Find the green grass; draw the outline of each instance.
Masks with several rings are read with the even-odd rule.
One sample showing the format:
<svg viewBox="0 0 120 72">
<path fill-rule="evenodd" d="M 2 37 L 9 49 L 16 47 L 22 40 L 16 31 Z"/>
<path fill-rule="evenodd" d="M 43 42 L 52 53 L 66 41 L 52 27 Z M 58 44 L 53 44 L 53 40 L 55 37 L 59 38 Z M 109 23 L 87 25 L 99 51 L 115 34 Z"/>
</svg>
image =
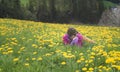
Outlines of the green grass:
<svg viewBox="0 0 120 72">
<path fill-rule="evenodd" d="M 101 72 L 99 71 L 106 72 L 119 72 L 118 68 L 115 68 L 111 66 L 114 65 L 120 65 L 119 62 L 120 49 L 119 46 L 120 39 L 119 38 L 119 31 L 120 31 L 119 27 L 108 27 L 90 26 L 72 25 L 60 24 L 56 24 L 48 23 L 50 24 L 45 23 L 29 21 L 18 20 L 12 19 L 0 19 L 0 45 L 0 72 L 80 72 L 92 71 L 88 69 L 91 68 L 93 69 L 92 72 Z M 79 48 L 75 46 L 67 46 L 63 45 L 61 36 L 62 37 L 66 30 L 69 26 L 74 26 L 84 34 L 96 40 L 98 44 L 91 44 L 87 42 L 85 42 L 82 48 Z M 114 61 L 108 60 L 110 63 L 106 63 L 106 61 L 109 57 L 113 59 L 114 59 L 115 63 L 112 63 Z M 115 44 L 115 46 L 106 46 L 109 44 Z M 88 68 L 86 69 L 88 70 L 84 71 L 83 68 Z M 64 62 L 67 64 L 62 64 L 60 63 Z M 15 59 L 19 59 L 15 61 L 14 62 Z M 42 60 L 39 59 L 43 58 L 42 59 Z M 53 46 L 48 46 L 51 45 Z M 113 57 L 111 56 L 114 55 Z"/>
</svg>

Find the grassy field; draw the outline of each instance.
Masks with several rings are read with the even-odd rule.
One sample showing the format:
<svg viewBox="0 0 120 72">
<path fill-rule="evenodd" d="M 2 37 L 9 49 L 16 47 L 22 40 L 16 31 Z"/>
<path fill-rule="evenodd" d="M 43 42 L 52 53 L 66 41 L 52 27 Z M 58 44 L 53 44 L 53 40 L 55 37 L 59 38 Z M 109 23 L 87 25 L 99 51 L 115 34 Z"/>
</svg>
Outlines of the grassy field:
<svg viewBox="0 0 120 72">
<path fill-rule="evenodd" d="M 110 27 L 92 26 L 78 25 L 58 24 L 46 23 L 29 21 L 12 19 L 0 19 L 0 72 L 120 72 L 120 27 Z M 88 37 L 96 41 L 96 44 L 91 44 L 88 42 L 84 42 L 84 44 L 82 48 L 66 46 L 65 47 L 62 43 L 62 36 L 65 34 L 68 27 L 75 27 L 79 32 Z"/>
</svg>

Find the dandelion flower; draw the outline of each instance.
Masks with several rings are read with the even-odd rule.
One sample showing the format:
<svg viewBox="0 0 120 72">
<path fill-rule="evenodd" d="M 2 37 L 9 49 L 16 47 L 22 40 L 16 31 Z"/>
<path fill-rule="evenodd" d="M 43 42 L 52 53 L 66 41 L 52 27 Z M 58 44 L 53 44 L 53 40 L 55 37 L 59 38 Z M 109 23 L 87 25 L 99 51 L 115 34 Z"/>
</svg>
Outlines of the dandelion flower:
<svg viewBox="0 0 120 72">
<path fill-rule="evenodd" d="M 65 62 L 61 62 L 62 65 L 65 65 L 67 63 Z"/>
<path fill-rule="evenodd" d="M 14 58 L 13 61 L 15 62 L 19 60 L 19 58 Z"/>
<path fill-rule="evenodd" d="M 84 68 L 81 69 L 84 71 L 86 71 L 88 69 L 84 67 Z"/>
<path fill-rule="evenodd" d="M 37 52 L 33 52 L 34 55 L 38 53 Z"/>
<path fill-rule="evenodd" d="M 40 57 L 36 60 L 41 61 L 42 61 L 42 57 Z"/>
<path fill-rule="evenodd" d="M 36 58 L 32 58 L 32 60 L 36 60 Z"/>
<path fill-rule="evenodd" d="M 74 71 L 77 72 L 81 72 L 78 70 Z"/>
<path fill-rule="evenodd" d="M 82 60 L 77 60 L 77 63 L 80 63 L 81 61 Z"/>
<path fill-rule="evenodd" d="M 114 58 L 108 58 L 107 60 L 106 58 L 106 63 L 115 63 Z"/>
<path fill-rule="evenodd" d="M 93 68 L 89 68 L 90 72 L 91 71 L 95 70 Z"/>
<path fill-rule="evenodd" d="M 28 66 L 29 66 L 29 63 L 26 63 L 23 65 Z"/>
</svg>

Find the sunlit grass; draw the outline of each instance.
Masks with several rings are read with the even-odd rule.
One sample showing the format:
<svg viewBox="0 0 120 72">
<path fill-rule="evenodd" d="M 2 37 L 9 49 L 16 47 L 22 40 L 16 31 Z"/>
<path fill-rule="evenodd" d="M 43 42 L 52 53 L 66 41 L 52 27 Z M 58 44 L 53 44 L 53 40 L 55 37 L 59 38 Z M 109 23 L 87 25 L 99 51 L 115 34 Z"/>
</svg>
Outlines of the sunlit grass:
<svg viewBox="0 0 120 72">
<path fill-rule="evenodd" d="M 0 19 L 0 72 L 119 72 L 120 68 L 120 28 L 118 27 L 110 27 L 92 26 L 78 25 L 58 24 L 46 23 L 29 21 L 10 19 Z M 69 46 L 64 46 L 62 42 L 62 36 L 65 34 L 68 27 L 75 27 L 79 32 L 88 37 L 96 41 L 97 44 L 91 44 L 87 42 L 84 42 L 84 44 L 82 48 L 73 47 Z"/>
</svg>

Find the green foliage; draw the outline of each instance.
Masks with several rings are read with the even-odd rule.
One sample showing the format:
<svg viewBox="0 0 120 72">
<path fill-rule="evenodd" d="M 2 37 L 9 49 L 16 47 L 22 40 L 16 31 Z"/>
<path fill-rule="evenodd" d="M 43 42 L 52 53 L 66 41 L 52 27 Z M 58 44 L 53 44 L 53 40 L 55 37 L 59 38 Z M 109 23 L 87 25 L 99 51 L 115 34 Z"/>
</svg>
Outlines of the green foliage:
<svg viewBox="0 0 120 72">
<path fill-rule="evenodd" d="M 96 24 L 98 23 L 100 18 L 101 18 L 102 13 L 104 10 L 114 6 L 116 6 L 116 4 L 114 4 L 108 1 L 102 0 L 90 0 L 92 1 L 86 0 L 0 0 L 0 7 L 1 11 L 0 13 L 1 13 L 0 17 L 14 18 L 23 19 L 38 21 L 49 22 L 60 22 L 64 23 L 65 22 L 69 23 L 74 22 L 81 22 L 85 23 Z"/>
<path fill-rule="evenodd" d="M 104 6 L 107 10 L 108 9 L 112 7 L 116 7 L 117 5 L 117 4 L 107 1 L 102 1 L 104 2 Z"/>
<path fill-rule="evenodd" d="M 27 6 L 27 5 L 29 2 L 29 0 L 19 0 L 21 1 L 21 5 Z"/>
</svg>

